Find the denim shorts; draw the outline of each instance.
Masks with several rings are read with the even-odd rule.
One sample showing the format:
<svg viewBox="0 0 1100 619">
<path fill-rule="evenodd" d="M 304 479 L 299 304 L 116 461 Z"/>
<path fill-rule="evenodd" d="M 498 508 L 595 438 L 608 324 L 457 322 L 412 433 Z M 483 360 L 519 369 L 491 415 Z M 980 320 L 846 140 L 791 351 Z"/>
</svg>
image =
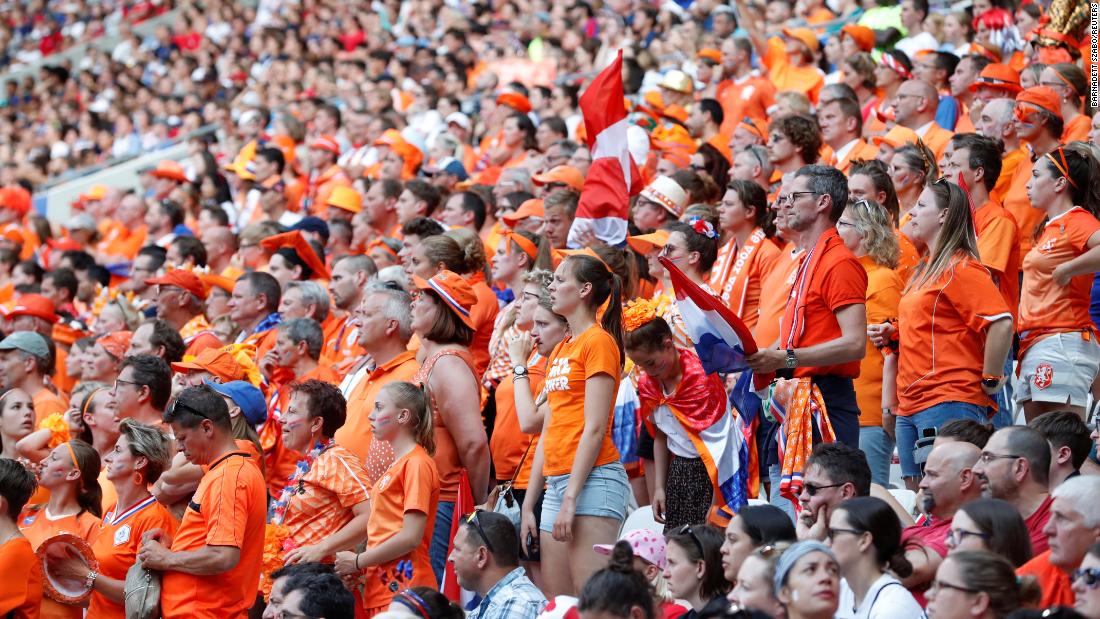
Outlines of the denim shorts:
<svg viewBox="0 0 1100 619">
<path fill-rule="evenodd" d="M 625 468 L 618 461 L 593 468 L 589 474 L 576 502 L 575 516 L 590 516 L 616 519 L 621 522 L 626 516 L 629 497 L 631 492 Z M 547 476 L 541 515 L 540 531 L 552 532 L 569 480 L 569 475 Z"/>
<path fill-rule="evenodd" d="M 973 403 L 950 401 L 937 404 L 908 416 L 897 416 L 896 421 L 896 430 L 897 446 L 902 477 L 917 477 L 921 475 L 920 466 L 915 462 L 914 455 L 915 442 L 921 437 L 924 430 L 930 428 L 939 428 L 947 422 L 957 419 L 970 419 L 983 423 L 988 423 L 988 408 Z"/>
</svg>

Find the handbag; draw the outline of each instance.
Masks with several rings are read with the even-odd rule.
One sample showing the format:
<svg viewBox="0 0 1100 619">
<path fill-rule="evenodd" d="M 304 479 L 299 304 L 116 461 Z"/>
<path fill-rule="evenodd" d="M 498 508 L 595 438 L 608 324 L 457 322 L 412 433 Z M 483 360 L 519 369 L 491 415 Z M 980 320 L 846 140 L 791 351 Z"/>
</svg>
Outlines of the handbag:
<svg viewBox="0 0 1100 619">
<path fill-rule="evenodd" d="M 511 479 L 503 484 L 497 485 L 490 494 L 490 499 L 487 503 L 493 505 L 492 511 L 506 516 L 519 531 L 521 516 L 521 503 L 516 498 L 513 491 L 514 483 L 530 450 L 534 440 L 532 437 Z M 494 501 L 492 495 L 496 495 Z"/>
<path fill-rule="evenodd" d="M 141 561 L 137 560 L 129 569 L 126 574 L 124 588 L 124 603 L 126 619 L 156 619 L 160 617 L 161 578 L 160 574 L 144 568 Z"/>
</svg>

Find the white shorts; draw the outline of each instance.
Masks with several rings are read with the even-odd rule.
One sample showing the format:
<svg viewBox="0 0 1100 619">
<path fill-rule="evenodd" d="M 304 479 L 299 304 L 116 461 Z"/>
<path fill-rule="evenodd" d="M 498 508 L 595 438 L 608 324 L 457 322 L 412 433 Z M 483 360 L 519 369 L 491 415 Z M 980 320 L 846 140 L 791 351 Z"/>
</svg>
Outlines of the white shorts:
<svg viewBox="0 0 1100 619">
<path fill-rule="evenodd" d="M 1065 404 L 1084 407 L 1094 381 L 1100 368 L 1100 346 L 1093 337 L 1083 338 L 1081 332 L 1068 332 L 1045 337 L 1028 349 L 1019 365 L 1019 377 L 1015 385 L 1017 400 L 1021 403 L 1030 401 Z"/>
</svg>

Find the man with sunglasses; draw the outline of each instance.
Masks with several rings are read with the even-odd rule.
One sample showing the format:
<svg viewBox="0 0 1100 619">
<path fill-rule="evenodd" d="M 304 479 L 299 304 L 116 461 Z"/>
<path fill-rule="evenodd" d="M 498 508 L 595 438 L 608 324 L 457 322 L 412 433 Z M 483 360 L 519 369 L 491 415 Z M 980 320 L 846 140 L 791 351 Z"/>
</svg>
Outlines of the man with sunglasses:
<svg viewBox="0 0 1100 619">
<path fill-rule="evenodd" d="M 1079 476 L 1068 480 L 1056 488 L 1052 494 L 1051 516 L 1043 531 L 1048 537 L 1050 549 L 1036 556 L 1017 570 L 1018 576 L 1031 575 L 1039 581 L 1042 592 L 1040 608 L 1058 605 L 1073 606 L 1075 596 L 1072 589 L 1073 583 L 1070 576 L 1081 564 L 1090 548 L 1100 540 L 1100 484 L 1100 476 Z"/>
<path fill-rule="evenodd" d="M 1020 256 L 1026 256 L 1032 245 L 1032 233 L 1044 217 L 1043 211 L 1033 207 L 1026 191 L 1028 182 L 1032 177 L 1033 161 L 1037 161 L 1060 146 L 1064 123 L 1061 111 L 1061 97 L 1052 89 L 1045 86 L 1036 86 L 1024 90 L 1016 95 L 1013 122 L 1016 134 L 1020 140 L 1027 143 L 1031 151 L 1031 156 L 1022 160 L 1018 166 L 1012 183 L 1004 199 L 1004 207 L 1015 216 L 1020 232 Z"/>
<path fill-rule="evenodd" d="M 802 490 L 798 498 L 802 508 L 797 520 L 796 532 L 800 540 L 809 539 L 824 541 L 828 534 L 828 523 L 831 512 L 841 503 L 850 498 L 870 495 L 872 473 L 864 453 L 858 449 L 837 442 L 817 444 L 806 463 Z"/>
<path fill-rule="evenodd" d="M 264 480 L 255 460 L 246 452 L 239 450 L 233 436 L 228 408 L 223 398 L 206 385 L 184 389 L 165 413 L 165 421 L 170 424 L 179 449 L 190 463 L 208 468 L 188 506 L 173 539 L 161 529 L 146 532 L 138 556 L 145 567 L 162 573 L 161 613 L 164 618 L 191 617 L 207 619 L 244 616 L 256 600 L 263 553 L 267 502 Z"/>
<path fill-rule="evenodd" d="M 467 615 L 467 619 L 535 619 L 546 605 L 546 598 L 528 578 L 519 563 L 519 544 L 515 526 L 505 515 L 478 509 L 464 517 L 453 541 L 453 548 L 448 558 L 452 564 L 459 584 L 463 589 L 473 591 L 481 597 L 481 603 Z"/>
</svg>

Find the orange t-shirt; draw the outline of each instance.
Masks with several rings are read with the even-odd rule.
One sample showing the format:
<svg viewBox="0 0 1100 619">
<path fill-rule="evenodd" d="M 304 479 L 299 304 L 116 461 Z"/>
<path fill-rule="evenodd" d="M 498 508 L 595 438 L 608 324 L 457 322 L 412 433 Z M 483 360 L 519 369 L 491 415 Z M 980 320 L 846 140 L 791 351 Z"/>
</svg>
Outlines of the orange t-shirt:
<svg viewBox="0 0 1100 619">
<path fill-rule="evenodd" d="M 760 296 L 759 317 L 754 333 L 754 338 L 759 347 L 770 347 L 779 339 L 780 321 L 784 313 L 794 279 L 805 253 L 789 243 L 780 253 L 774 268 L 762 281 Z"/>
<path fill-rule="evenodd" d="M 133 231 L 120 222 L 112 220 L 108 231 L 103 234 L 103 240 L 98 243 L 96 247 L 97 252 L 106 256 L 121 256 L 132 261 L 138 252 L 145 244 L 147 236 L 147 227 L 143 224 Z"/>
<path fill-rule="evenodd" d="M 761 299 L 764 281 L 780 262 L 780 249 L 767 238 L 763 238 L 763 231 L 758 229 L 752 233 L 761 240 L 751 249 L 752 236 L 744 247 L 738 247 L 735 239 L 731 239 L 719 249 L 717 260 L 712 268 L 708 284 L 742 320 L 750 330 L 755 329 L 760 317 Z M 739 284 L 740 269 L 748 269 L 743 278 L 744 285 Z"/>
<path fill-rule="evenodd" d="M 264 473 L 271 496 L 278 497 L 293 471 L 298 460 L 302 459 L 302 454 L 286 448 L 283 442 L 281 416 L 288 408 L 292 390 L 289 383 L 275 386 L 268 400 L 268 418 L 258 433 L 264 452 Z M 322 364 L 294 379 L 299 382 L 314 379 L 339 386 L 340 378 L 332 369 Z"/>
<path fill-rule="evenodd" d="M 1002 160 L 1002 168 L 995 187 L 989 192 L 991 201 L 1001 204 L 1005 204 L 1006 197 L 1017 169 L 1021 162 L 1027 159 L 1027 151 L 1023 148 L 1019 148 L 1005 154 Z M 1026 199 L 1026 193 L 1022 198 Z"/>
<path fill-rule="evenodd" d="M 955 260 L 934 282 L 904 292 L 899 307 L 900 344 L 898 366 L 898 416 L 909 416 L 943 402 L 966 402 L 982 406 L 992 406 L 992 401 L 981 388 L 987 326 L 1000 317 L 1012 317 L 1009 308 L 996 287 L 988 270 L 972 257 Z"/>
<path fill-rule="evenodd" d="M 1066 572 L 1050 563 L 1050 550 L 1036 556 L 1017 569 L 1017 576 L 1034 576 L 1041 587 L 1041 597 L 1037 608 L 1047 608 L 1058 606 L 1074 607 L 1075 597 L 1069 576 Z"/>
<path fill-rule="evenodd" d="M 353 518 L 352 508 L 368 499 L 368 483 L 366 474 L 357 456 L 345 448 L 336 445 L 319 454 L 307 474 L 302 477 L 301 490 L 291 495 L 285 513 L 283 524 L 289 529 L 289 538 L 299 545 L 310 545 L 318 543 L 346 526 Z"/>
<path fill-rule="evenodd" d="M 391 382 L 411 381 L 419 369 L 419 365 L 412 351 L 405 351 L 370 372 L 355 384 L 347 398 L 347 418 L 344 425 L 336 431 L 334 437 L 337 444 L 349 450 L 357 456 L 363 464 L 370 484 L 375 483 L 393 462 L 394 455 L 388 441 L 374 441 L 370 420 L 377 396 L 382 387 Z"/>
<path fill-rule="evenodd" d="M 0 615 L 14 619 L 38 619 L 40 615 L 40 608 L 43 595 L 42 572 L 37 568 L 38 562 L 30 543 L 26 538 L 16 537 L 0 545 L 0 574 L 11 576 L 0 580 Z M 26 577 L 13 577 L 20 574 Z"/>
<path fill-rule="evenodd" d="M 33 396 L 32 401 L 36 416 L 35 425 L 36 427 L 45 419 L 51 415 L 57 413 L 64 413 L 68 407 L 66 403 L 56 394 L 46 388 L 42 388 Z"/>
<path fill-rule="evenodd" d="M 823 252 L 813 269 L 802 302 L 804 306 L 804 325 L 801 333 L 792 338 L 781 330 L 779 336 L 780 348 L 787 348 L 790 342 L 797 348 L 813 346 L 839 338 L 842 334 L 835 312 L 849 305 L 866 303 L 867 273 L 856 257 L 837 238 L 824 244 L 819 243 L 818 250 Z M 855 361 L 836 365 L 796 368 L 792 374 L 796 377 L 834 375 L 854 378 L 859 374 L 860 361 Z M 835 228 L 831 228 L 823 234 L 837 236 Z M 795 290 L 792 290 L 790 303 L 794 303 Z"/>
<path fill-rule="evenodd" d="M 783 40 L 778 37 L 773 37 L 768 40 L 766 52 L 761 59 L 764 65 L 768 70 L 768 77 L 775 86 L 777 91 L 793 90 L 806 95 L 812 103 L 816 103 L 820 91 L 824 84 L 824 76 L 821 71 L 812 65 L 796 67 L 790 63 Z"/>
<path fill-rule="evenodd" d="M 107 477 L 107 471 L 105 462 L 100 472 L 98 479 L 102 494 L 102 498 L 101 503 L 102 513 L 106 514 L 113 505 L 117 504 L 117 493 L 113 483 Z"/>
<path fill-rule="evenodd" d="M 92 542 L 92 550 L 99 563 L 99 574 L 112 579 L 125 580 L 127 570 L 136 562 L 136 556 L 141 544 L 142 537 L 146 532 L 156 529 L 162 529 L 170 536 L 174 535 L 178 524 L 166 507 L 151 496 L 122 512 L 116 513 L 117 505 L 113 504 L 109 506 Z M 125 619 L 125 610 L 123 604 L 112 600 L 98 592 L 92 591 L 87 617 L 111 619 Z"/>
<path fill-rule="evenodd" d="M 470 316 L 474 323 L 474 337 L 469 347 L 470 352 L 474 361 L 475 375 L 479 380 L 484 374 L 490 363 L 489 344 L 492 336 L 497 315 L 500 310 L 499 300 L 485 281 L 479 276 L 467 278 L 478 300 L 470 310 Z"/>
<path fill-rule="evenodd" d="M 514 373 L 509 373 L 498 385 L 495 392 L 496 414 L 492 436 L 489 445 L 497 480 L 509 480 L 516 476 L 515 488 L 526 489 L 539 434 L 525 434 L 520 428 L 515 402 Z M 542 388 L 546 373 L 547 359 L 535 352 L 527 362 L 528 378 L 532 392 L 537 395 Z M 520 472 L 516 475 L 516 470 L 520 465 Z"/>
<path fill-rule="evenodd" d="M 869 161 L 875 159 L 878 152 L 878 147 L 868 143 L 864 139 L 859 139 L 856 143 L 845 155 L 843 160 L 836 160 L 836 154 L 832 155 L 835 162 L 832 165 L 842 172 L 846 176 L 848 176 L 853 162 L 859 160 L 865 160 Z"/>
<path fill-rule="evenodd" d="M 1035 245 L 1023 260 L 1023 285 L 1017 329 L 1025 343 L 1036 341 L 1041 335 L 1027 333 L 1034 330 L 1050 333 L 1076 331 L 1096 331 L 1089 314 L 1090 294 L 1094 277 L 1092 273 L 1072 277 L 1068 286 L 1060 286 L 1053 281 L 1052 274 L 1056 267 L 1086 252 L 1089 239 L 1100 230 L 1100 221 L 1080 207 L 1076 207 L 1048 221 Z"/>
<path fill-rule="evenodd" d="M 867 272 L 868 277 L 866 307 L 867 321 L 868 325 L 879 324 L 898 316 L 898 308 L 904 284 L 896 271 L 876 263 L 867 255 L 858 259 Z M 866 354 L 860 363 L 860 374 L 854 381 L 854 386 L 860 411 L 860 426 L 877 427 L 882 424 L 882 404 L 883 354 L 868 340 Z"/>
<path fill-rule="evenodd" d="M 754 71 L 742 78 L 723 81 L 718 85 L 716 97 L 724 112 L 724 118 L 719 130 L 721 135 L 732 136 L 738 124 L 746 117 L 762 123 L 768 116 L 767 110 L 774 104 L 776 86 Z"/>
<path fill-rule="evenodd" d="M 585 424 L 585 383 L 588 378 L 605 373 L 615 381 L 611 394 L 617 393 L 622 370 L 620 353 L 614 338 L 599 325 L 594 324 L 582 333 L 574 335 L 558 344 L 548 362 L 544 385 L 550 409 L 550 419 L 542 437 L 544 445 L 544 476 L 566 475 L 570 473 Z M 607 413 L 607 427 L 593 467 L 619 461 L 620 455 L 611 438 L 615 397 L 611 396 Z"/>
<path fill-rule="evenodd" d="M 1020 260 L 1018 239 L 1018 229 L 1012 215 L 999 204 L 990 201 L 975 211 L 973 216 L 977 240 L 977 247 L 982 264 L 993 271 L 1003 297 L 1014 315 L 1019 303 L 1019 280 Z"/>
<path fill-rule="evenodd" d="M 942 127 L 934 121 L 921 138 L 925 145 L 936 155 L 936 161 L 941 160 L 944 152 L 954 133 L 951 131 Z"/>
<path fill-rule="evenodd" d="M 223 456 L 211 464 L 186 509 L 171 546 L 173 552 L 194 551 L 206 546 L 226 546 L 240 549 L 240 558 L 236 566 L 220 574 L 201 576 L 175 571 L 163 572 L 161 607 L 164 619 L 195 617 L 210 619 L 246 616 L 249 608 L 254 604 L 259 585 L 265 534 L 267 499 L 263 477 L 252 459 L 244 452 L 233 451 Z"/>
<path fill-rule="evenodd" d="M 1020 247 L 1020 255 L 1026 257 L 1032 246 L 1036 229 L 1045 217 L 1044 211 L 1033 207 L 1027 193 L 1027 186 L 1032 176 L 1033 164 L 1029 157 L 1024 157 L 1017 166 L 1008 190 L 1002 202 L 1004 208 L 1012 214 L 1017 224 Z"/>
<path fill-rule="evenodd" d="M 69 533 L 90 542 L 94 538 L 99 521 L 98 517 L 88 512 L 51 519 L 46 512 L 46 507 L 24 511 L 19 522 L 20 529 L 35 551 L 47 539 L 63 533 Z M 45 596 L 41 596 L 40 616 L 44 619 L 80 619 L 82 615 L 82 608 L 59 603 Z M 37 558 L 34 565 L 37 567 Z"/>
<path fill-rule="evenodd" d="M 368 568 L 364 596 L 367 611 L 387 607 L 396 591 L 417 586 L 437 587 L 438 583 L 431 567 L 429 551 L 440 495 L 440 480 L 433 458 L 419 444 L 408 453 L 396 459 L 393 465 L 371 490 L 371 508 L 368 526 L 368 547 L 375 547 L 395 535 L 403 528 L 405 513 L 418 512 L 428 515 L 425 530 L 420 543 L 412 553 L 396 560 Z M 411 574 L 395 569 L 400 561 L 411 561 L 412 567 Z M 398 583 L 396 589 L 390 583 Z"/>
<path fill-rule="evenodd" d="M 903 283 L 907 283 L 914 269 L 921 262 L 921 256 L 920 252 L 914 244 L 906 235 L 901 232 L 901 229 L 909 219 L 908 213 L 904 213 L 899 220 L 899 227 L 894 231 L 898 240 L 900 253 L 898 261 L 898 265 L 895 269 Z"/>
<path fill-rule="evenodd" d="M 349 325 L 347 315 L 338 318 L 330 315 L 324 325 L 324 345 L 321 358 L 325 363 L 330 363 L 340 373 L 339 368 L 347 368 L 350 360 L 357 360 L 366 353 L 358 343 L 357 329 Z"/>
<path fill-rule="evenodd" d="M 1091 117 L 1084 114 L 1080 114 L 1065 124 L 1061 140 L 1061 144 L 1067 144 L 1074 141 L 1081 141 L 1088 142 L 1092 119 Z"/>
</svg>

